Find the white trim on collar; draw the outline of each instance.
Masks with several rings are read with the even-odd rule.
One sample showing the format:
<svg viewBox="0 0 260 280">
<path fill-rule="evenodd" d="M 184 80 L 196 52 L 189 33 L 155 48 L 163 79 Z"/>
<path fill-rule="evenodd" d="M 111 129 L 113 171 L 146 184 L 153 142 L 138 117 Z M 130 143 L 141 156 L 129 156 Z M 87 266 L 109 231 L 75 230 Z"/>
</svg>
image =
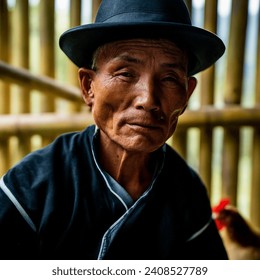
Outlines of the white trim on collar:
<svg viewBox="0 0 260 280">
<path fill-rule="evenodd" d="M 38 231 L 37 230 L 37 229 L 31 218 L 29 216 L 25 210 L 12 193 L 5 184 L 3 179 L 4 175 L 0 180 L 0 187 L 2 190 L 14 205 L 24 219 L 34 232 Z"/>
<path fill-rule="evenodd" d="M 210 220 L 199 230 L 193 234 L 185 241 L 188 242 L 196 238 L 201 234 L 208 228 L 212 221 L 212 218 L 210 218 Z"/>
</svg>

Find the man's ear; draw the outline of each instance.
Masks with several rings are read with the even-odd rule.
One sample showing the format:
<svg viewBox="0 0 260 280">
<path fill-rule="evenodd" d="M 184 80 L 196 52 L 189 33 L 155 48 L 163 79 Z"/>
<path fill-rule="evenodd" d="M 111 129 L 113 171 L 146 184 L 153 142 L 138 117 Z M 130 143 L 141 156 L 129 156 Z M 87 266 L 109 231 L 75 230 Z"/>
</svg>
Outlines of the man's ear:
<svg viewBox="0 0 260 280">
<path fill-rule="evenodd" d="M 87 106 L 89 106 L 91 109 L 94 101 L 94 94 L 92 90 L 92 84 L 95 73 L 93 70 L 85 68 L 80 68 L 78 71 L 78 76 L 81 89 L 82 93 L 82 97 Z"/>
<path fill-rule="evenodd" d="M 189 77 L 188 80 L 188 85 L 187 90 L 189 98 L 190 98 L 196 87 L 197 83 L 197 79 L 194 77 Z"/>
<path fill-rule="evenodd" d="M 187 103 L 195 89 L 197 84 L 197 79 L 194 77 L 189 77 L 188 80 L 187 86 L 187 90 L 188 98 Z M 183 109 L 180 115 L 184 113 L 188 105 L 188 103 Z"/>
</svg>

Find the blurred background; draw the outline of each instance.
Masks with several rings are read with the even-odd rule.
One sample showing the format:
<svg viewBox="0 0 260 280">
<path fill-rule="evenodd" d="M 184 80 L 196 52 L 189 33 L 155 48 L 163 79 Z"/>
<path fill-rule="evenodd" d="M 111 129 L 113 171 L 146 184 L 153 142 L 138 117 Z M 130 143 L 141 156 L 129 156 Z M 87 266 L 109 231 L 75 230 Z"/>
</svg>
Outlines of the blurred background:
<svg viewBox="0 0 260 280">
<path fill-rule="evenodd" d="M 176 134 L 168 141 L 200 174 L 208 190 L 212 204 L 217 204 L 221 198 L 228 198 L 251 223 L 260 228 L 260 39 L 260 25 L 259 0 L 187 0 L 186 3 L 191 13 L 193 24 L 218 34 L 226 44 L 227 49 L 225 55 L 212 67 L 197 75 L 199 82 L 198 86 L 185 113 L 181 118 Z M 0 176 L 29 152 L 46 145 L 61 133 L 82 129 L 93 122 L 91 116 L 81 100 L 77 77 L 77 69 L 66 57 L 58 47 L 59 36 L 70 27 L 92 22 L 101 0 L 0 0 Z"/>
</svg>

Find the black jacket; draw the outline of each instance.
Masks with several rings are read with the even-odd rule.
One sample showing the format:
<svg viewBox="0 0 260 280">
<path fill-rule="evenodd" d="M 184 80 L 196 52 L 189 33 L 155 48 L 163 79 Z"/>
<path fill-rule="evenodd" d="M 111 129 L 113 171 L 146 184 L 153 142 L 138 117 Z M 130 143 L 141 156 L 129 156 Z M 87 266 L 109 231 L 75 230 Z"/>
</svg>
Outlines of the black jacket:
<svg viewBox="0 0 260 280">
<path fill-rule="evenodd" d="M 155 181 L 151 191 L 144 195 L 131 207 L 127 210 L 120 200 L 110 189 L 93 156 L 93 141 L 96 127 L 92 126 L 81 132 L 62 135 L 50 145 L 27 156 L 3 176 L 0 183 L 0 238 L 1 242 L 0 259 L 158 259 L 228 259 L 211 215 L 211 209 L 205 188 L 196 174 L 175 151 L 166 145 L 164 164 Z"/>
</svg>

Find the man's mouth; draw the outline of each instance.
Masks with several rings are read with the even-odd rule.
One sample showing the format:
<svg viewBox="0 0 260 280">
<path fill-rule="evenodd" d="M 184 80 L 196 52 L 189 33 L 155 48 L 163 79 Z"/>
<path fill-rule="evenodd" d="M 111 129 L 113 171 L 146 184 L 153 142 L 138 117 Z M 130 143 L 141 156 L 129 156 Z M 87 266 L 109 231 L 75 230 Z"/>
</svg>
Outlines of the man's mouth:
<svg viewBox="0 0 260 280">
<path fill-rule="evenodd" d="M 133 128 L 140 129 L 148 129 L 150 130 L 159 129 L 159 126 L 154 124 L 148 123 L 136 122 L 132 122 L 134 123 L 128 123 L 129 126 Z"/>
</svg>

